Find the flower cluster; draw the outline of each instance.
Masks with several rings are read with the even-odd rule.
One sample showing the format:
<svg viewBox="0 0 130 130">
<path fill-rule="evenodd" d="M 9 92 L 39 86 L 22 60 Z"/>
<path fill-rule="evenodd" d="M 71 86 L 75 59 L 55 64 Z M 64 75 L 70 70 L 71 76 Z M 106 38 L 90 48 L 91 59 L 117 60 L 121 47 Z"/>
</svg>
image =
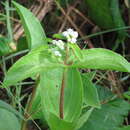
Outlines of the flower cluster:
<svg viewBox="0 0 130 130">
<path fill-rule="evenodd" d="M 52 44 L 56 45 L 57 46 L 62 50 L 64 50 L 64 42 L 61 40 L 52 40 Z"/>
<path fill-rule="evenodd" d="M 70 28 L 68 29 L 61 34 L 65 37 L 66 37 L 68 42 L 72 43 L 76 43 L 77 41 L 78 36 L 78 32 L 74 31 L 74 30 Z"/>
<path fill-rule="evenodd" d="M 56 45 L 59 49 L 64 50 L 64 42 L 61 40 L 52 40 L 52 44 Z M 54 55 L 56 56 L 61 57 L 62 55 L 59 50 L 53 49 L 55 50 L 52 50 Z"/>
<path fill-rule="evenodd" d="M 67 41 L 70 43 L 76 43 L 77 41 L 78 36 L 78 32 L 74 31 L 74 30 L 70 28 L 68 29 L 61 34 L 65 37 L 66 37 Z M 63 52 L 61 51 L 65 49 L 65 47 L 64 42 L 61 40 L 52 40 L 52 44 L 58 47 L 60 49 L 54 48 L 56 49 L 52 48 L 53 55 L 54 54 L 56 56 L 61 57 L 62 56 L 61 52 Z"/>
</svg>

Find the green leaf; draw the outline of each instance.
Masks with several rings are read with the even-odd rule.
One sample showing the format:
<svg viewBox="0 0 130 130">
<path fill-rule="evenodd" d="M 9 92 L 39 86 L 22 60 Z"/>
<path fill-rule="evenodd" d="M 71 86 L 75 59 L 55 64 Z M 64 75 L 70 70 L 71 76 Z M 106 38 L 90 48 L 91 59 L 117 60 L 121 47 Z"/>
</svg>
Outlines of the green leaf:
<svg viewBox="0 0 130 130">
<path fill-rule="evenodd" d="M 94 109 L 95 108 L 91 108 L 91 109 L 85 112 L 78 120 L 76 126 L 76 130 L 77 130 L 82 127 L 85 122 L 87 122 L 87 121 L 89 118 L 91 114 Z"/>
<path fill-rule="evenodd" d="M 31 117 L 34 119 L 40 119 L 44 118 L 42 113 L 41 100 L 41 95 L 40 94 L 42 90 L 42 86 L 40 86 L 40 82 L 37 87 L 36 94 L 35 93 L 35 98 L 33 100 L 32 106 L 30 112 L 31 114 L 32 112 Z"/>
<path fill-rule="evenodd" d="M 47 121 L 48 120 L 49 114 L 50 112 L 54 114 L 58 117 L 59 117 L 59 109 L 60 95 L 62 80 L 63 71 L 65 71 L 65 86 L 64 103 L 64 120 L 67 121 L 72 122 L 75 120 L 77 120 L 80 115 L 82 107 L 83 99 L 83 88 L 81 79 L 80 74 L 77 69 L 68 69 L 67 71 L 62 69 L 63 68 L 57 68 L 59 69 L 55 69 L 42 74 L 41 79 L 41 86 L 43 86 L 42 89 L 41 97 L 43 112 L 46 117 Z M 46 93 L 43 93 L 44 92 Z"/>
<path fill-rule="evenodd" d="M 123 27 L 125 25 L 120 13 L 119 5 L 119 1 L 117 0 L 95 0 L 94 4 L 92 0 L 85 0 L 86 2 L 86 4 L 90 18 L 100 27 L 104 29 L 108 29 L 112 28 Z"/>
<path fill-rule="evenodd" d="M 129 126 L 125 126 L 121 128 L 117 129 L 118 130 L 130 130 L 130 124 Z"/>
<path fill-rule="evenodd" d="M 12 106 L 1 100 L 0 101 L 0 109 L 4 109 L 14 114 L 22 119 L 24 119 L 24 117 L 12 107 Z"/>
<path fill-rule="evenodd" d="M 64 119 L 67 121 L 73 121 L 79 118 L 79 117 L 81 113 L 83 102 L 83 86 L 81 77 L 79 72 L 78 69 L 68 69 L 67 73 L 66 74 L 66 82 L 65 93 L 64 108 Z"/>
<path fill-rule="evenodd" d="M 25 36 L 21 37 L 20 37 L 17 42 L 17 51 L 20 52 L 20 51 L 28 49 L 28 46 L 27 41 Z"/>
<path fill-rule="evenodd" d="M 122 125 L 124 120 L 125 116 L 127 116 L 128 112 L 130 109 L 130 104 L 125 101 L 122 99 L 118 99 L 111 101 L 106 104 L 102 105 L 101 109 L 95 109 L 91 115 L 90 116 L 90 117 L 80 130 L 87 130 L 85 129 L 90 130 L 117 130 L 118 127 Z"/>
<path fill-rule="evenodd" d="M 57 33 L 59 34 L 53 34 L 53 36 L 51 37 L 58 39 L 66 40 L 66 37 L 63 36 L 62 33 Z"/>
<path fill-rule="evenodd" d="M 12 52 L 11 48 L 9 46 L 9 40 L 3 37 L 0 37 L 0 56 L 3 56 L 8 54 Z"/>
<path fill-rule="evenodd" d="M 95 23 L 96 24 L 101 28 L 105 29 L 120 28 L 125 26 L 125 23 L 123 19 L 122 20 L 121 12 L 119 6 L 119 0 L 95 0 L 93 4 L 93 1 L 91 0 L 85 0 L 86 4 L 88 10 L 87 10 L 90 17 L 90 19 L 92 19 Z M 115 42 L 115 45 L 113 46 L 113 50 L 116 50 L 118 47 L 120 43 L 124 42 L 125 38 L 126 38 L 127 34 L 126 30 L 118 30 L 117 33 L 117 35 L 118 33 L 117 38 Z"/>
<path fill-rule="evenodd" d="M 83 83 L 84 89 L 84 101 L 87 106 L 90 106 L 100 108 L 100 101 L 98 95 L 97 90 L 93 83 L 91 81 L 87 76 L 82 76 Z"/>
<path fill-rule="evenodd" d="M 103 86 L 95 85 L 95 86 L 97 89 L 100 101 L 101 102 L 103 103 L 108 101 L 112 99 L 113 99 L 114 95 L 115 96 L 111 91 L 109 88 Z"/>
<path fill-rule="evenodd" d="M 82 53 L 84 58 L 80 60 L 75 61 L 71 67 L 85 68 L 92 69 L 110 70 L 114 70 L 126 72 L 130 72 L 130 64 L 120 55 L 110 50 L 98 48 L 92 48 L 94 49 L 82 50 Z"/>
<path fill-rule="evenodd" d="M 48 121 L 49 113 L 53 113 L 54 114 L 58 117 L 59 117 L 59 103 L 60 91 L 62 79 L 62 77 L 64 69 L 62 68 L 56 68 L 49 71 L 45 72 L 44 71 L 40 73 L 40 83 L 41 91 L 39 91 L 39 93 L 41 96 L 41 103 L 43 111 L 44 114 L 47 121 Z"/>
<path fill-rule="evenodd" d="M 46 41 L 46 37 L 43 29 L 39 21 L 29 10 L 17 3 L 13 1 L 14 6 L 15 6 L 17 11 L 20 16 L 22 23 L 22 24 L 24 28 L 28 43 L 29 50 L 30 49 L 32 49 L 37 47 L 43 44 L 44 44 L 48 43 Z"/>
<path fill-rule="evenodd" d="M 1 109 L 0 107 L 0 130 L 20 130 L 20 126 L 21 128 L 20 123 L 17 118 L 14 114 L 10 112 L 5 109 Z"/>
<path fill-rule="evenodd" d="M 115 27 L 120 28 L 125 26 L 125 24 L 122 18 L 119 7 L 119 1 L 117 0 L 111 0 L 110 4 L 111 14 L 112 14 L 113 22 L 115 26 Z M 119 30 L 118 33 L 119 37 L 118 35 L 118 39 L 122 40 L 121 41 L 121 43 L 124 39 L 125 41 L 126 34 L 127 34 L 125 30 Z"/>
<path fill-rule="evenodd" d="M 113 28 L 115 27 L 111 13 L 110 6 L 110 2 L 112 1 L 108 0 L 95 0 L 94 2 L 91 0 L 85 0 L 86 2 L 86 4 L 90 18 L 100 27 L 106 29 Z"/>
<path fill-rule="evenodd" d="M 79 48 L 77 44 L 68 44 L 73 51 L 75 55 L 79 60 L 83 58 L 83 55 L 80 48 Z"/>
<path fill-rule="evenodd" d="M 59 119 L 58 117 L 51 113 L 49 115 L 49 122 L 48 122 L 51 129 L 52 130 L 76 130 L 74 128 L 74 124 L 72 122 L 68 122 L 64 120 Z"/>
<path fill-rule="evenodd" d="M 20 59 L 11 67 L 7 73 L 7 74 L 4 80 L 4 83 L 3 83 L 5 87 L 10 86 L 15 84 L 19 81 L 23 80 L 29 77 L 31 77 L 37 74 L 39 74 L 40 71 L 49 71 L 47 70 L 52 69 L 58 67 L 64 67 L 64 65 L 59 63 L 57 60 L 57 58 L 52 56 L 52 54 L 48 51 L 46 46 L 42 46 L 32 51 L 28 54 L 25 56 L 24 56 Z"/>
</svg>

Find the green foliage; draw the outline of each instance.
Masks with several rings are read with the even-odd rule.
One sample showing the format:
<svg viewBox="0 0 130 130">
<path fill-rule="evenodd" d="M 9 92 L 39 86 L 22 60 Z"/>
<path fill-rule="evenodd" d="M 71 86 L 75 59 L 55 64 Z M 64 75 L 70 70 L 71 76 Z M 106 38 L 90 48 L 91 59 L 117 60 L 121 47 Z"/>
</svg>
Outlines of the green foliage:
<svg viewBox="0 0 130 130">
<path fill-rule="evenodd" d="M 16 110 L 11 107 L 11 106 L 6 103 L 2 101 L 0 101 L 0 121 L 1 119 L 0 124 L 0 129 L 3 130 L 20 130 L 21 124 L 20 126 L 20 122 L 16 116 L 16 115 L 21 117 L 17 111 L 16 113 Z"/>
<path fill-rule="evenodd" d="M 61 119 L 54 115 L 55 114 L 50 113 L 49 116 L 49 120 L 48 118 L 49 121 L 48 122 L 51 129 L 52 130 L 76 130 L 74 128 L 74 124 L 72 122 L 68 122 Z"/>
<path fill-rule="evenodd" d="M 120 27 L 124 27 L 125 25 L 125 24 L 120 13 L 119 6 L 119 1 L 117 0 L 111 0 L 110 5 L 111 9 L 110 7 L 112 14 L 111 12 L 113 20 L 115 27 L 120 28 Z M 126 35 L 126 31 L 122 30 L 120 31 L 118 31 L 119 37 L 120 40 L 124 40 L 124 39 Z"/>
<path fill-rule="evenodd" d="M 86 1 L 86 5 L 88 8 L 88 12 L 91 19 L 101 28 L 106 29 L 117 28 L 124 27 L 125 25 L 125 24 L 122 18 L 119 7 L 119 0 L 95 0 L 95 2 L 94 2 L 91 0 L 84 0 Z M 127 34 L 125 30 L 119 30 L 118 32 L 118 36 L 114 48 L 115 50 L 118 46 L 120 42 L 121 44 L 125 39 Z"/>
<path fill-rule="evenodd" d="M 42 87 L 41 92 L 41 97 L 43 112 L 47 121 L 50 122 L 51 118 L 50 120 L 50 113 L 55 115 L 57 118 L 61 118 L 59 116 L 59 105 L 60 93 L 62 78 L 63 73 L 65 73 L 65 89 L 64 106 L 64 121 L 67 122 L 72 122 L 78 119 L 80 115 L 82 108 L 83 91 L 82 84 L 79 72 L 75 69 L 63 70 L 62 68 L 58 68 L 47 72 L 46 73 L 44 72 L 41 76 L 41 83 L 40 83 Z M 46 92 L 47 93 L 42 93 L 42 92 Z M 55 75 L 52 74 L 56 73 L 55 74 Z M 64 71 L 66 72 L 63 72 Z"/>
<path fill-rule="evenodd" d="M 13 107 L 5 102 L 4 103 L 1 99 L 0 102 L 0 109 L 3 109 L 8 111 L 12 113 L 22 119 L 24 118 L 20 113 L 16 111 Z"/>
<path fill-rule="evenodd" d="M 43 111 L 44 114 L 46 119 L 48 119 L 48 115 L 51 113 L 57 116 L 58 118 L 59 116 L 59 102 L 60 90 L 62 79 L 63 71 L 65 71 L 61 68 L 55 68 L 57 69 L 53 69 L 50 71 L 44 72 L 44 70 L 41 74 L 40 72 L 41 77 L 39 78 L 41 79 L 40 82 L 41 91 L 38 93 L 41 95 L 41 99 Z M 47 93 L 42 93 L 45 92 Z"/>
<path fill-rule="evenodd" d="M 106 104 L 102 105 L 101 109 L 95 109 L 88 120 L 83 126 L 80 130 L 117 130 L 118 126 L 119 128 L 122 123 L 123 123 L 124 117 L 125 116 L 127 116 L 128 112 L 130 109 L 130 105 L 125 101 L 121 99 L 119 99 L 111 101 Z"/>
<path fill-rule="evenodd" d="M 89 13 L 90 17 L 94 20 L 95 23 L 102 28 L 107 29 L 113 28 L 120 27 L 124 26 L 124 23 L 121 16 L 119 8 L 119 1 L 117 0 L 95 0 L 95 2 L 94 2 L 90 0 L 84 0 L 86 1 L 86 5 L 88 8 Z"/>
<path fill-rule="evenodd" d="M 83 86 L 80 74 L 78 70 L 79 69 L 68 69 L 66 75 L 65 86 L 66 84 L 65 91 L 64 107 L 64 119 L 68 121 L 72 122 L 78 119 L 81 113 L 83 101 Z"/>
<path fill-rule="evenodd" d="M 84 58 L 74 62 L 74 65 L 73 63 L 72 67 L 87 68 L 93 69 L 110 70 L 116 70 L 126 72 L 130 72 L 130 64 L 120 55 L 110 50 L 99 48 L 94 48 L 92 49 L 82 50 L 82 54 Z"/>
<path fill-rule="evenodd" d="M 6 86 L 10 86 L 15 84 L 19 81 L 20 81 L 29 77 L 31 77 L 37 74 L 42 70 L 47 71 L 50 69 L 52 69 L 56 67 L 65 66 L 63 65 L 58 63 L 57 61 L 58 60 L 54 58 L 50 55 L 49 51 L 46 50 L 47 47 L 45 46 L 41 46 L 43 47 L 38 47 L 38 48 L 32 51 L 28 54 L 25 56 L 24 56 L 9 69 L 11 70 L 9 70 L 7 75 L 9 75 L 5 78 L 4 85 Z"/>
<path fill-rule="evenodd" d="M 0 114 L 1 112 L 0 117 L 0 121 L 1 119 L 0 124 L 0 129 L 3 130 L 20 130 L 20 123 L 17 118 L 14 114 L 4 109 L 0 109 Z"/>
<path fill-rule="evenodd" d="M 5 38 L 0 36 L 0 56 L 3 56 L 8 54 L 12 52 L 12 50 L 9 46 L 9 40 Z"/>
<path fill-rule="evenodd" d="M 27 41 L 25 36 L 23 37 L 22 37 L 18 39 L 17 50 L 18 52 L 29 48 L 28 47 Z"/>
<path fill-rule="evenodd" d="M 84 74 L 82 77 L 84 89 L 84 101 L 87 106 L 90 106 L 100 108 L 100 103 L 97 91 L 96 87 L 94 85 L 87 75 Z"/>
<path fill-rule="evenodd" d="M 27 55 L 23 57 L 11 67 L 7 74 L 7 76 L 5 79 L 4 85 L 7 86 L 13 85 L 19 81 L 20 81 L 33 75 L 37 74 L 42 70 L 47 71 L 48 69 L 52 69 L 56 67 L 63 67 L 67 68 L 68 66 L 59 63 L 59 62 L 57 58 L 52 56 L 50 52 L 46 49 L 49 47 L 45 46 L 42 46 L 32 51 Z M 73 59 L 76 61 L 68 68 L 72 67 L 73 68 L 86 68 L 108 70 L 115 70 L 127 72 L 130 72 L 130 64 L 121 56 L 120 55 L 109 50 L 97 48 L 98 49 L 94 49 L 82 50 L 83 59 Z"/>
<path fill-rule="evenodd" d="M 85 124 L 83 123 L 86 123 L 94 109 L 95 108 L 91 108 L 91 109 L 86 111 L 79 119 L 77 122 L 75 129 L 78 130 Z"/>
<path fill-rule="evenodd" d="M 14 6 L 15 4 L 16 9 L 20 16 L 22 23 L 22 24 L 24 28 L 26 37 L 27 37 L 28 45 L 29 49 L 32 49 L 39 46 L 43 44 L 44 44 L 48 43 L 46 41 L 46 37 L 43 29 L 40 23 L 36 17 L 29 11 L 24 7 L 17 3 L 13 1 Z"/>
<path fill-rule="evenodd" d="M 99 26 L 106 29 L 113 28 L 115 27 L 111 13 L 110 4 L 111 1 L 109 0 L 95 0 L 95 2 L 94 2 L 90 0 L 84 0 L 86 1 L 86 5 L 88 8 L 88 12 L 90 16 L 98 26 Z"/>
<path fill-rule="evenodd" d="M 83 55 L 81 50 L 78 46 L 77 44 L 69 44 L 70 48 L 72 48 L 73 51 L 77 59 L 81 60 L 82 58 L 83 60 Z"/>
<path fill-rule="evenodd" d="M 126 126 L 118 129 L 116 130 L 130 130 L 130 126 Z"/>
<path fill-rule="evenodd" d="M 110 100 L 114 97 L 114 93 L 113 95 L 109 88 L 97 85 L 94 86 L 97 88 L 97 89 L 100 101 L 103 103 Z"/>
<path fill-rule="evenodd" d="M 58 41 L 54 44 L 46 45 L 47 41 L 52 42 L 52 39 L 46 38 L 43 30 L 38 20 L 34 17 L 32 13 L 22 6 L 14 2 L 13 2 L 21 18 L 24 28 L 28 43 L 29 49 L 32 49 L 28 54 L 24 56 L 15 63 L 8 71 L 5 77 L 4 82 L 4 87 L 8 87 L 14 85 L 23 80 L 30 77 L 35 80 L 39 77 L 38 87 L 35 91 L 35 95 L 31 100 L 32 106 L 29 112 L 33 113 L 32 118 L 37 119 L 46 120 L 51 130 L 98 130 L 114 130 L 118 128 L 123 122 L 124 116 L 128 115 L 128 110 L 130 109 L 130 105 L 122 99 L 111 100 L 106 104 L 100 105 L 99 97 L 103 101 L 105 92 L 109 95 L 108 91 L 101 91 L 97 94 L 97 90 L 99 91 L 92 82 L 92 80 L 95 74 L 83 74 L 81 79 L 81 75 L 79 71 L 80 68 L 90 69 L 113 70 L 121 71 L 126 72 L 130 72 L 130 66 L 129 62 L 120 55 L 109 50 L 105 49 L 97 48 L 85 50 L 81 50 L 76 43 L 70 42 L 72 39 L 66 39 L 69 38 L 76 38 L 72 36 L 75 35 L 73 30 L 70 30 L 71 36 L 66 37 L 65 41 L 61 41 L 64 45 L 62 49 L 60 48 L 59 43 L 56 45 Z M 12 116 L 12 111 L 8 111 L 2 108 L 1 110 L 4 114 L 9 113 L 7 119 L 11 120 L 15 130 L 14 122 L 19 130 L 20 127 L 18 121 L 13 112 Z M 101 109 L 94 109 L 95 107 Z M 78 39 L 73 39 L 73 42 L 74 41 Z M 2 128 L 3 130 L 6 128 Z"/>
</svg>

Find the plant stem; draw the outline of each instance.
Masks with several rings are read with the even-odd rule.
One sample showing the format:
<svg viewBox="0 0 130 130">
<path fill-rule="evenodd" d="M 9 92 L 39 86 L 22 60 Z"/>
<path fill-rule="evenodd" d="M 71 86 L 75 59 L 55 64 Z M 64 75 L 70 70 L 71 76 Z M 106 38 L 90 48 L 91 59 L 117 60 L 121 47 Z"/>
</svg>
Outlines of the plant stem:
<svg viewBox="0 0 130 130">
<path fill-rule="evenodd" d="M 26 109 L 24 113 L 24 118 L 25 118 L 22 123 L 21 130 L 28 130 L 27 127 L 27 121 L 30 116 L 30 110 L 31 110 L 34 98 L 35 98 L 36 92 L 38 85 L 40 77 L 39 75 L 38 78 L 36 82 L 36 84 L 33 89 L 31 96 L 29 99 L 29 102 Z"/>
<path fill-rule="evenodd" d="M 64 93 L 65 85 L 66 75 L 67 69 L 65 69 L 63 73 L 62 83 L 61 86 L 60 97 L 60 101 L 59 108 L 60 118 L 63 119 L 64 117 Z M 69 47 L 67 45 L 66 48 L 66 56 L 64 62 L 65 65 L 67 65 L 68 55 L 69 51 Z"/>
<path fill-rule="evenodd" d="M 64 117 L 64 94 L 65 84 L 66 70 L 64 70 L 62 81 L 62 83 L 60 95 L 60 103 L 59 107 L 60 113 L 60 118 L 63 119 Z"/>
</svg>

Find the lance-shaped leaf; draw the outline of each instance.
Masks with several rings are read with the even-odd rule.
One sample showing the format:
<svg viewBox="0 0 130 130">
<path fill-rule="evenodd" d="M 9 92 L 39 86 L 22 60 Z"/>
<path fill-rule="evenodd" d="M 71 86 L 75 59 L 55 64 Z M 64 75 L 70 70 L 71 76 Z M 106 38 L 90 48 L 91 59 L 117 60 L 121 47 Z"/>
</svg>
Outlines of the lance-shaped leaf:
<svg viewBox="0 0 130 130">
<path fill-rule="evenodd" d="M 115 27 L 113 21 L 110 8 L 110 2 L 112 1 L 106 0 L 95 0 L 95 2 L 94 2 L 91 0 L 85 0 L 88 11 L 90 17 L 96 24 L 102 28 L 109 29 L 109 28 L 113 28 Z"/>
<path fill-rule="evenodd" d="M 122 18 L 121 13 L 119 6 L 119 0 L 95 0 L 94 2 L 91 0 L 85 0 L 88 11 L 88 13 L 90 17 L 90 19 L 92 19 L 95 23 L 96 24 L 101 28 L 106 29 L 116 28 L 120 28 L 125 26 L 125 24 Z M 115 42 L 117 42 L 115 46 L 114 47 L 114 51 L 118 46 L 118 44 L 122 42 L 126 38 L 127 34 L 125 30 L 120 30 L 116 33 L 118 33 L 117 41 Z"/>
<path fill-rule="evenodd" d="M 86 123 L 89 118 L 91 114 L 94 109 L 95 108 L 92 108 L 90 109 L 83 114 L 82 115 L 78 120 L 75 128 L 76 130 L 80 130 L 78 129 L 81 128 L 84 124 L 85 123 Z"/>
<path fill-rule="evenodd" d="M 46 120 L 48 120 L 49 113 L 52 113 L 56 115 L 57 116 L 59 116 L 59 106 L 60 94 L 60 90 L 62 81 L 62 77 L 64 69 L 62 68 L 56 68 L 46 72 L 42 71 L 40 74 L 40 85 L 41 91 L 39 91 L 39 93 L 41 96 L 41 102 L 43 103 L 41 103 Z"/>
<path fill-rule="evenodd" d="M 88 10 L 88 14 L 89 14 L 91 19 L 99 26 L 102 28 L 107 29 L 119 27 L 123 27 L 125 25 L 120 13 L 119 5 L 119 1 L 117 0 L 95 0 L 94 4 L 92 0 L 84 0 L 86 1 L 86 5 Z"/>
<path fill-rule="evenodd" d="M 83 103 L 83 86 L 81 77 L 79 72 L 78 69 L 71 68 L 70 70 L 69 68 L 66 74 L 66 80 L 65 85 L 66 85 L 65 89 L 65 93 L 64 108 L 64 119 L 68 121 L 73 121 L 79 118 L 79 116 L 80 116 Z"/>
<path fill-rule="evenodd" d="M 49 121 L 49 113 L 53 113 L 54 114 L 59 118 L 60 118 L 59 106 L 60 102 L 60 96 L 62 80 L 62 76 L 64 73 L 65 78 L 64 77 L 65 84 L 64 101 L 64 107 L 63 112 L 64 116 L 64 120 L 69 122 L 73 122 L 79 118 L 81 112 L 83 100 L 83 88 L 81 79 L 80 74 L 77 69 L 70 69 L 70 68 L 66 70 L 66 69 L 59 68 L 46 72 L 45 71 L 42 75 L 41 73 L 41 85 L 42 89 L 41 93 L 41 97 L 43 112 L 48 123 Z M 66 72 L 63 73 L 63 70 L 64 71 Z"/>
<path fill-rule="evenodd" d="M 97 89 L 90 79 L 89 80 L 89 76 L 85 75 L 87 76 L 83 75 L 85 76 L 82 76 L 83 83 L 84 89 L 84 101 L 86 105 L 94 107 L 100 108 L 100 103 L 98 94 Z"/>
<path fill-rule="evenodd" d="M 82 50 L 82 53 L 84 58 L 81 60 L 79 60 L 75 61 L 71 67 L 86 68 L 93 69 L 110 70 L 114 70 L 126 72 L 130 72 L 130 65 L 127 60 L 120 55 L 110 50 L 98 48 L 93 48 L 95 49 Z"/>
<path fill-rule="evenodd" d="M 57 60 L 57 58 L 52 56 L 52 55 L 48 50 L 47 51 L 45 46 L 42 46 L 32 51 L 28 54 L 25 56 L 24 56 L 19 60 L 11 67 L 7 73 L 6 78 L 5 76 L 4 83 L 2 83 L 6 86 L 5 87 L 16 84 L 17 82 L 25 79 L 29 77 L 31 77 L 39 73 L 39 72 L 44 70 L 45 71 L 49 71 L 47 70 L 52 69 L 56 67 L 64 67 L 64 65 L 59 63 Z"/>
<path fill-rule="evenodd" d="M 17 3 L 13 1 L 13 3 L 15 6 L 17 11 L 20 16 L 22 23 L 22 24 L 24 28 L 25 34 L 27 38 L 28 44 L 29 49 L 32 49 L 37 47 L 42 44 L 46 44 L 47 43 L 46 41 L 46 37 L 43 29 L 39 21 L 29 10 Z"/>
</svg>

